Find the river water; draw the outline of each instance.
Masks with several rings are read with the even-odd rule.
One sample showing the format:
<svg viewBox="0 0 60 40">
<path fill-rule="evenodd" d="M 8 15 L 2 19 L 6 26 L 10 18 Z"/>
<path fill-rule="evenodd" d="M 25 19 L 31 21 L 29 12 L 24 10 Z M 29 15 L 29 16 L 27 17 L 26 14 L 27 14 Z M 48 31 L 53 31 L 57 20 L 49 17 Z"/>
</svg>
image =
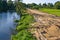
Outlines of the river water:
<svg viewBox="0 0 60 40">
<path fill-rule="evenodd" d="M 17 20 L 15 19 L 19 20 L 20 18 L 20 16 L 15 12 L 9 12 L 3 13 L 5 12 L 1 13 L 0 14 L 0 40 L 11 40 L 11 32 L 12 34 L 11 27 L 12 29 L 16 28 L 16 26 L 14 20 Z"/>
</svg>

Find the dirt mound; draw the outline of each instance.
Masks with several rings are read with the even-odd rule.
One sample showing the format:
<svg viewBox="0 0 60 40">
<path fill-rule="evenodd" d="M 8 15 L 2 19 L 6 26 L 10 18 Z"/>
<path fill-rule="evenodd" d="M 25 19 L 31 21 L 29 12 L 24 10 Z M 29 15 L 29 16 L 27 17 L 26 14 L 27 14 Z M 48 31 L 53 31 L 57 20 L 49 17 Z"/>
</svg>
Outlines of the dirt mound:
<svg viewBox="0 0 60 40">
<path fill-rule="evenodd" d="M 35 37 L 36 35 L 37 40 L 60 40 L 60 17 L 57 17 L 57 16 L 45 13 L 39 12 L 37 11 L 36 13 L 36 10 L 33 10 L 29 9 L 30 14 L 34 16 L 35 19 L 35 23 L 32 24 L 32 27 L 31 32 L 32 32 Z"/>
</svg>

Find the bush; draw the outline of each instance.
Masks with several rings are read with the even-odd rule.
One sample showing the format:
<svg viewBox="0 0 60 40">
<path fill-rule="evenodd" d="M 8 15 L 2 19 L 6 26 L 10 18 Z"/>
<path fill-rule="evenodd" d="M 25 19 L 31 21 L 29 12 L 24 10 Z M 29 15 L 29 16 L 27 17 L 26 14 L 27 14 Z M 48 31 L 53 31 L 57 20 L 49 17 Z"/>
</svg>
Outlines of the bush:
<svg viewBox="0 0 60 40">
<path fill-rule="evenodd" d="M 36 38 L 32 36 L 32 34 L 26 30 L 24 30 L 20 31 L 16 36 L 13 36 L 13 40 L 36 40 Z"/>
<path fill-rule="evenodd" d="M 54 6 L 56 9 L 60 9 L 60 1 L 57 1 Z"/>
<path fill-rule="evenodd" d="M 22 15 L 20 20 L 16 29 L 18 33 L 17 34 L 12 36 L 12 40 L 36 40 L 36 38 L 31 34 L 32 33 L 27 30 L 30 28 L 30 23 L 32 23 L 34 19 L 31 15 L 27 14 L 23 14 L 25 15 Z"/>
</svg>

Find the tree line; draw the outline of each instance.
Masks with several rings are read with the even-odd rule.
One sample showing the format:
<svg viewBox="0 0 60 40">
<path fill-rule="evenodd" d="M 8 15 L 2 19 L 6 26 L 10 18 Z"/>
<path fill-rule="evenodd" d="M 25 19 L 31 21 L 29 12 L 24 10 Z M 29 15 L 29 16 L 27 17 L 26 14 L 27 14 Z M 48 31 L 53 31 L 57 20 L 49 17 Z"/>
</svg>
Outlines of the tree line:
<svg viewBox="0 0 60 40">
<path fill-rule="evenodd" d="M 58 2 L 55 2 L 55 4 L 51 3 L 46 4 L 46 3 L 41 4 L 41 3 L 37 5 L 38 4 L 33 3 L 31 4 L 27 4 L 27 8 L 37 9 L 42 8 L 51 8 L 56 9 L 60 9 L 60 1 L 56 1 Z"/>
<path fill-rule="evenodd" d="M 0 12 L 6 12 L 8 10 L 14 10 L 15 8 L 15 7 L 12 1 L 10 0 L 8 2 L 0 0 Z"/>
<path fill-rule="evenodd" d="M 24 12 L 26 8 L 26 4 L 21 2 L 20 1 L 22 0 L 18 0 L 18 2 L 14 2 L 10 0 L 8 2 L 0 0 L 0 12 L 7 12 L 9 10 L 13 10 L 19 13 L 20 13 Z"/>
<path fill-rule="evenodd" d="M 6 12 L 8 10 L 14 10 L 20 13 L 25 12 L 25 9 L 28 8 L 34 9 L 47 8 L 51 8 L 56 9 L 60 9 L 60 1 L 57 1 L 55 4 L 51 3 L 45 4 L 47 3 L 40 4 L 42 3 L 38 4 L 38 5 L 34 3 L 30 4 L 26 4 L 19 1 L 15 3 L 14 3 L 10 0 L 8 2 L 0 0 L 0 12 Z"/>
</svg>

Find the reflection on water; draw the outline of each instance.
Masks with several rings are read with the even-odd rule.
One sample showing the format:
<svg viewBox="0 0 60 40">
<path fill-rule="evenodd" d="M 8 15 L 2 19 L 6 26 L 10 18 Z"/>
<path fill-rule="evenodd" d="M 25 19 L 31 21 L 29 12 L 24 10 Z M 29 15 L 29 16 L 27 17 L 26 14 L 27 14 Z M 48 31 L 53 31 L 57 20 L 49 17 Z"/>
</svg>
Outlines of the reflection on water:
<svg viewBox="0 0 60 40">
<path fill-rule="evenodd" d="M 19 14 L 18 16 L 16 12 L 11 13 L 9 12 L 6 13 L 0 13 L 0 40 L 10 40 L 11 34 L 11 28 L 15 28 L 16 26 L 14 22 L 14 20 L 18 19 L 19 21 L 20 17 Z"/>
</svg>

